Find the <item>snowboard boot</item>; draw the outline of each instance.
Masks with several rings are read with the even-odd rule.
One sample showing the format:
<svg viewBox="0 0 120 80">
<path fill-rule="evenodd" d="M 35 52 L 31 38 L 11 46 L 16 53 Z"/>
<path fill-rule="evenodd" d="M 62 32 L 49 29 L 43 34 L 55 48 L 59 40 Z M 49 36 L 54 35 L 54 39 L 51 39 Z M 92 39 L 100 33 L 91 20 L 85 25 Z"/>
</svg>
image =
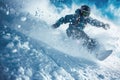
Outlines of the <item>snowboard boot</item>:
<svg viewBox="0 0 120 80">
<path fill-rule="evenodd" d="M 89 39 L 85 41 L 84 45 L 86 46 L 88 50 L 94 50 L 95 49 L 97 45 L 97 41 L 94 39 L 89 38 Z"/>
</svg>

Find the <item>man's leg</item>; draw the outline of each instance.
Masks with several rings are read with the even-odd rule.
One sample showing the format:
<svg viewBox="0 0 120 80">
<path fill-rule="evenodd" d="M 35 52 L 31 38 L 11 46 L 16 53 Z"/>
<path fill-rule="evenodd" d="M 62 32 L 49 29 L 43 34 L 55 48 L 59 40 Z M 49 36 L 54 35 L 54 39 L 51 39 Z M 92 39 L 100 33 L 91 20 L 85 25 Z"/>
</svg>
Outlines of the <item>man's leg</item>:
<svg viewBox="0 0 120 80">
<path fill-rule="evenodd" d="M 87 47 L 87 49 L 92 50 L 97 46 L 97 41 L 89 37 L 84 31 L 80 30 L 72 29 L 72 30 L 68 28 L 66 31 L 68 37 L 70 37 L 70 38 L 79 40 L 82 39 L 83 41 L 83 46 Z"/>
<path fill-rule="evenodd" d="M 97 41 L 96 40 L 89 37 L 84 31 L 80 31 L 80 36 L 84 41 L 83 45 L 87 47 L 89 49 L 93 50 L 97 45 Z"/>
</svg>

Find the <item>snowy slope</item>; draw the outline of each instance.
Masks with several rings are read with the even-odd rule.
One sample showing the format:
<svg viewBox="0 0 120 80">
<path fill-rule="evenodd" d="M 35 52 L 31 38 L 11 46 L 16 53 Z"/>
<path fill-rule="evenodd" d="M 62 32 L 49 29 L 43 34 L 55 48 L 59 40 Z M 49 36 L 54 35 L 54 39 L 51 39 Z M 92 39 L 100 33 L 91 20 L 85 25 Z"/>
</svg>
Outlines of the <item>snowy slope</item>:
<svg viewBox="0 0 120 80">
<path fill-rule="evenodd" d="M 101 63 L 97 63 L 87 60 L 83 58 L 79 58 L 73 57 L 56 50 L 40 41 L 35 40 L 25 36 L 24 35 L 20 33 L 15 31 L 8 28 L 5 29 L 1 29 L 4 27 L 1 27 L 0 33 L 6 32 L 1 37 L 2 41 L 1 45 L 3 45 L 4 49 L 1 48 L 0 55 L 0 73 L 1 71 L 0 79 L 3 80 L 119 80 L 120 77 L 118 76 L 120 75 L 119 70 L 120 62 L 119 64 L 119 59 L 112 57 L 113 58 L 114 58 L 111 63 L 107 61 Z"/>
<path fill-rule="evenodd" d="M 8 8 L 6 9 L 0 10 L 1 15 L 3 16 L 0 16 L 1 20 L 0 25 L 0 73 L 0 80 L 119 80 L 120 78 L 120 45 L 119 27 L 116 26 L 118 25 L 114 25 L 111 21 L 107 20 L 100 16 L 96 16 L 96 14 L 92 13 L 92 17 L 105 21 L 109 22 L 111 26 L 110 30 L 106 31 L 102 29 L 98 29 L 93 27 L 89 27 L 85 30 L 88 35 L 91 35 L 91 37 L 96 39 L 107 48 L 109 49 L 109 48 L 114 50 L 113 54 L 103 61 L 98 61 L 86 52 L 86 50 L 80 48 L 82 47 L 76 43 L 80 43 L 68 39 L 65 33 L 65 29 L 67 25 L 64 25 L 60 28 L 56 30 L 51 29 L 50 26 L 58 18 L 68 13 L 73 13 L 74 11 L 78 6 L 73 6 L 71 10 L 68 8 L 63 9 L 63 11 L 59 14 L 54 10 L 56 9 L 53 5 L 51 6 L 47 0 L 36 0 L 36 2 L 26 0 L 26 2 L 21 0 L 21 4 L 20 2 L 19 4 L 17 0 L 14 2 L 14 0 L 10 2 L 6 0 L 6 5 L 2 5 L 3 9 L 5 6 Z M 30 6 L 34 3 L 36 3 L 36 5 Z M 48 8 L 49 6 L 50 10 L 48 12 Z M 41 6 L 45 6 L 44 8 Z M 60 8 L 58 11 L 61 10 Z M 25 3 L 28 2 L 30 3 Z M 54 17 L 53 15 L 54 12 Z"/>
</svg>

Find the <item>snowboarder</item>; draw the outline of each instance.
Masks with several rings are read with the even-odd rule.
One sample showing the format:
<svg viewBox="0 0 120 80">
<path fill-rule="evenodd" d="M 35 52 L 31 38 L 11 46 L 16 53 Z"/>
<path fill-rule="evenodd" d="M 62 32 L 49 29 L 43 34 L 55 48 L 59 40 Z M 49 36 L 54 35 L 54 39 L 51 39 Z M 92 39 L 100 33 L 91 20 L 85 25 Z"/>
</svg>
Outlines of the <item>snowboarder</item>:
<svg viewBox="0 0 120 80">
<path fill-rule="evenodd" d="M 101 27 L 105 29 L 106 30 L 110 28 L 109 25 L 110 24 L 104 24 L 104 23 L 90 17 L 89 16 L 91 11 L 89 6 L 85 5 L 82 5 L 81 8 L 76 10 L 75 13 L 75 14 L 66 15 L 65 17 L 61 17 L 56 23 L 51 26 L 54 28 L 58 28 L 61 24 L 65 23 L 69 23 L 69 27 L 66 31 L 68 37 L 70 37 L 74 39 L 84 39 L 88 46 L 86 47 L 91 48 L 91 46 L 95 46 L 96 45 L 96 41 L 88 36 L 84 31 L 84 29 L 87 24 L 88 23 L 92 25 L 92 26 Z"/>
</svg>

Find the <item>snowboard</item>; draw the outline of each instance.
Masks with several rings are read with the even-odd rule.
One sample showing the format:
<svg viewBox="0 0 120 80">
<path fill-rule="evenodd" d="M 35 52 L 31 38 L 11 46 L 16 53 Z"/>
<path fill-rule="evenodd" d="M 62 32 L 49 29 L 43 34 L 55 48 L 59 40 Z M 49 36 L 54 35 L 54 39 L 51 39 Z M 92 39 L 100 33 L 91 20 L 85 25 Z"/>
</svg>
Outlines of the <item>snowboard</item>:
<svg viewBox="0 0 120 80">
<path fill-rule="evenodd" d="M 106 50 L 103 45 L 99 44 L 99 42 L 97 42 L 97 41 L 93 39 L 91 42 L 87 42 L 87 45 L 85 45 L 88 51 L 92 52 L 95 57 L 96 58 L 101 61 L 103 61 L 104 60 L 112 54 L 113 50 Z"/>
<path fill-rule="evenodd" d="M 96 54 L 96 58 L 101 61 L 103 61 L 104 60 L 112 54 L 113 50 L 104 50 Z"/>
</svg>

